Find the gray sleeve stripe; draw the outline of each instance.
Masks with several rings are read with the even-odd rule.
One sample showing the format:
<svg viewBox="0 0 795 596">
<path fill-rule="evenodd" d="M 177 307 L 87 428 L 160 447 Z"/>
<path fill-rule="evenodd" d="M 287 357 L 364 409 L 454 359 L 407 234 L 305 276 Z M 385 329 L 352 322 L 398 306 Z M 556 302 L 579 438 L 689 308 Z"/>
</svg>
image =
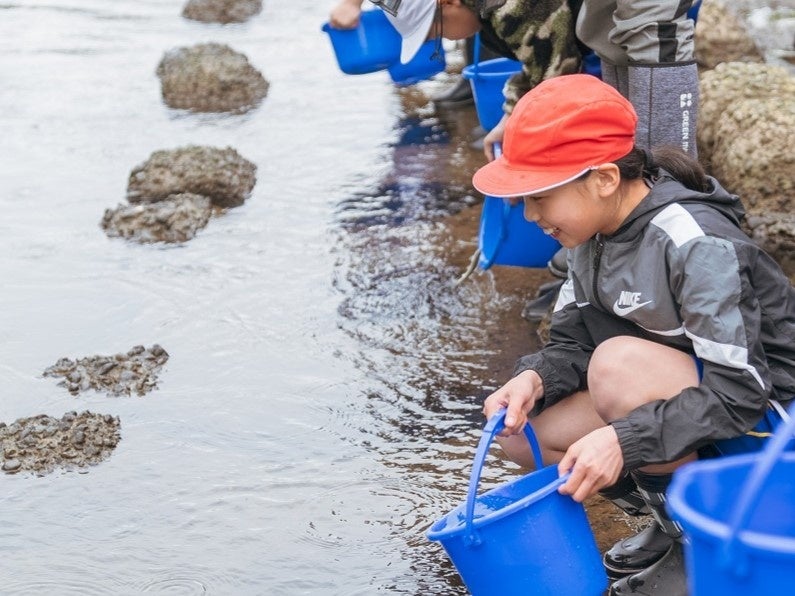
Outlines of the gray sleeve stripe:
<svg viewBox="0 0 795 596">
<path fill-rule="evenodd" d="M 764 383 L 757 369 L 748 363 L 748 350 L 741 347 L 729 344 L 723 344 L 707 339 L 696 336 L 690 332 L 686 331 L 686 335 L 691 339 L 696 354 L 699 358 L 732 368 L 742 370 L 748 371 L 764 390 Z"/>
<path fill-rule="evenodd" d="M 677 203 L 672 203 L 655 216 L 650 222 L 665 232 L 672 240 L 677 248 L 691 240 L 705 235 L 702 229 L 696 221 L 686 209 Z"/>
<path fill-rule="evenodd" d="M 680 336 L 685 334 L 685 330 L 684 326 L 669 330 L 656 330 L 647 328 L 640 325 L 645 331 L 659 335 L 670 337 L 676 336 Z"/>
<path fill-rule="evenodd" d="M 568 279 L 563 285 L 560 290 L 553 312 L 558 312 L 566 306 L 575 302 L 574 288 L 572 280 Z"/>
</svg>

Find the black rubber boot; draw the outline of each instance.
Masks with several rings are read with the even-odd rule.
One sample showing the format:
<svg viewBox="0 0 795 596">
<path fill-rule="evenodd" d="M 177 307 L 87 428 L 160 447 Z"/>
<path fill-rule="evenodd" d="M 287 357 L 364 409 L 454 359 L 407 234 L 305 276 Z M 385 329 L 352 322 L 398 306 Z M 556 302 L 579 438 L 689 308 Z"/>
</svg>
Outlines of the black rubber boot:
<svg viewBox="0 0 795 596">
<path fill-rule="evenodd" d="M 603 563 L 609 579 L 616 580 L 643 570 L 655 563 L 667 552 L 673 540 L 665 534 L 657 523 L 653 523 L 639 533 L 618 542 L 603 555 Z M 634 516 L 649 515 L 651 512 L 631 476 L 626 472 L 614 485 L 599 491 L 600 495 L 609 500 L 629 515 Z"/>
<path fill-rule="evenodd" d="M 454 85 L 436 95 L 430 97 L 430 99 L 439 109 L 455 109 L 469 106 L 474 104 L 474 100 L 470 82 L 461 76 Z"/>
<path fill-rule="evenodd" d="M 603 563 L 609 579 L 617 580 L 632 574 L 636 574 L 646 569 L 661 559 L 668 551 L 674 542 L 661 528 L 656 522 L 653 522 L 639 533 L 618 542 L 603 555 Z"/>
<path fill-rule="evenodd" d="M 650 567 L 638 573 L 626 577 L 614 583 L 610 588 L 609 595 L 614 596 L 639 595 L 646 596 L 688 596 L 687 585 L 682 547 L 680 542 L 674 541 L 664 556 Z"/>
<path fill-rule="evenodd" d="M 536 297 L 529 301 L 522 311 L 521 316 L 525 319 L 532 322 L 538 322 L 542 320 L 556 301 L 560 288 L 563 284 L 565 280 L 555 280 L 541 285 L 538 290 Z"/>
<path fill-rule="evenodd" d="M 664 555 L 655 563 L 643 571 L 630 575 L 614 583 L 609 590 L 610 596 L 640 595 L 645 596 L 687 596 L 687 585 L 681 541 L 682 533 L 681 527 L 669 517 L 665 507 L 665 492 L 671 480 L 671 474 L 655 475 L 634 471 L 631 474 L 636 483 L 641 494 L 661 530 L 672 540 L 672 544 Z"/>
</svg>

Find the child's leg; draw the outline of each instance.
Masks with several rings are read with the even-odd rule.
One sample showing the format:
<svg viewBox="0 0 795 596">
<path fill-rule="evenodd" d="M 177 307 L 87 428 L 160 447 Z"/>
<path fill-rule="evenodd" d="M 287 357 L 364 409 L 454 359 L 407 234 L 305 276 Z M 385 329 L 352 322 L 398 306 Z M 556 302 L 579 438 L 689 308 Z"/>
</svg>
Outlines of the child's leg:
<svg viewBox="0 0 795 596">
<path fill-rule="evenodd" d="M 546 409 L 540 415 L 533 417 L 530 421 L 540 444 L 545 465 L 556 463 L 560 460 L 570 444 L 595 429 L 605 425 L 605 423 L 594 410 L 587 392 L 579 392 Z M 520 465 L 529 469 L 533 468 L 533 460 L 528 443 L 523 435 L 513 435 L 509 437 L 496 437 L 498 442 L 508 458 Z"/>
<path fill-rule="evenodd" d="M 618 336 L 605 341 L 596 348 L 589 364 L 588 383 L 595 410 L 607 421 L 625 416 L 640 405 L 659 399 L 668 399 L 688 387 L 699 386 L 699 376 L 694 359 L 687 353 L 647 340 L 626 336 Z"/>
<path fill-rule="evenodd" d="M 690 355 L 675 349 L 643 339 L 625 336 L 619 336 L 606 341 L 597 347 L 589 365 L 588 382 L 595 410 L 608 422 L 625 416 L 639 406 L 652 401 L 673 397 L 688 387 L 699 385 L 699 375 L 694 359 Z M 651 473 L 669 473 L 687 461 L 695 459 L 695 453 L 674 462 L 644 467 L 644 471 Z"/>
<path fill-rule="evenodd" d="M 598 346 L 591 359 L 588 376 L 589 391 L 577 393 L 562 400 L 531 419 L 531 423 L 541 446 L 545 464 L 557 463 L 572 443 L 611 420 L 624 416 L 637 407 L 651 401 L 670 398 L 688 386 L 697 386 L 699 382 L 695 361 L 686 353 L 649 341 L 631 337 L 621 336 L 606 341 Z M 511 460 L 524 467 L 532 468 L 533 464 L 528 443 L 522 434 L 508 437 L 498 437 L 497 441 Z M 665 465 L 672 469 L 681 463 Z"/>
</svg>

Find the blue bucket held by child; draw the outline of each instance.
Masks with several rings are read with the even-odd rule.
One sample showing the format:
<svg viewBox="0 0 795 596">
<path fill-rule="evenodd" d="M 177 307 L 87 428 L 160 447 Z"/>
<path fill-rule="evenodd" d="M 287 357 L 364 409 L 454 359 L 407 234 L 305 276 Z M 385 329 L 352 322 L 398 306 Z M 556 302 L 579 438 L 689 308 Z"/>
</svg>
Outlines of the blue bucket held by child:
<svg viewBox="0 0 795 596">
<path fill-rule="evenodd" d="M 546 267 L 548 262 L 561 246 L 552 236 L 546 235 L 536 223 L 525 220 L 523 203 L 520 201 L 513 206 L 507 199 L 485 196 L 482 208 L 478 234 L 478 241 L 480 254 L 478 264 L 483 271 L 494 265 L 516 266 L 535 268 Z M 495 156 L 500 154 L 500 145 L 495 143 Z"/>
<path fill-rule="evenodd" d="M 402 38 L 381 9 L 361 11 L 359 23 L 354 29 L 338 29 L 325 22 L 321 30 L 328 34 L 340 69 L 344 74 L 357 75 L 387 70 L 393 82 L 400 86 L 410 85 L 429 78 L 444 70 L 445 66 L 444 48 L 432 40 L 422 45 L 413 58 L 405 64 L 401 63 L 400 58 Z"/>
<path fill-rule="evenodd" d="M 484 428 L 474 460 L 466 502 L 433 524 L 426 534 L 430 540 L 440 542 L 473 596 L 510 595 L 595 596 L 602 593 L 607 584 L 606 574 L 583 505 L 556 491 L 568 476 L 558 477 L 557 466 L 553 465 L 543 468 L 539 444 L 529 424 L 524 429 L 538 469 L 511 482 L 501 485 L 478 496 L 477 490 L 488 449 L 495 436 L 504 428 L 505 410 L 493 415 Z"/>
</svg>

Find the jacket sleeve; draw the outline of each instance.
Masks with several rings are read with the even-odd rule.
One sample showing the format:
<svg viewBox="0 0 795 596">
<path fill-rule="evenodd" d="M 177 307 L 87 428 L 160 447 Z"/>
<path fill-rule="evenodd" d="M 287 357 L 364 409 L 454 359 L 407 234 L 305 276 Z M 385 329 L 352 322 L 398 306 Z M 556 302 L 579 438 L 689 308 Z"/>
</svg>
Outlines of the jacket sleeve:
<svg viewBox="0 0 795 596">
<path fill-rule="evenodd" d="M 536 370 L 544 382 L 544 395 L 536 404 L 533 413 L 537 414 L 575 392 L 584 389 L 587 383 L 587 369 L 594 346 L 591 337 L 582 321 L 579 309 L 574 299 L 573 282 L 569 278 L 562 287 L 554 310 L 550 332 L 550 340 L 540 351 L 520 358 L 515 367 L 514 376 L 526 370 Z"/>
<path fill-rule="evenodd" d="M 672 398 L 648 403 L 634 410 L 627 417 L 611 422 L 617 432 L 627 468 L 632 469 L 648 464 L 673 461 L 711 442 L 740 436 L 754 426 L 764 414 L 771 391 L 771 382 L 761 338 L 762 316 L 752 279 L 754 247 L 710 236 L 701 236 L 669 251 L 670 267 L 669 284 L 680 310 L 684 333 L 692 342 L 695 353 L 704 363 L 703 378 L 699 386 L 686 389 Z"/>
<path fill-rule="evenodd" d="M 497 34 L 511 49 L 516 57 L 522 64 L 522 70 L 509 79 L 504 87 L 505 101 L 503 108 L 505 113 L 510 114 L 518 100 L 531 89 L 544 80 L 564 74 L 571 74 L 579 72 L 582 57 L 575 38 L 573 16 L 566 0 L 539 0 L 539 1 L 520 3 L 508 3 L 491 17 L 491 21 Z M 510 14 L 518 9 L 524 14 Z"/>
</svg>

